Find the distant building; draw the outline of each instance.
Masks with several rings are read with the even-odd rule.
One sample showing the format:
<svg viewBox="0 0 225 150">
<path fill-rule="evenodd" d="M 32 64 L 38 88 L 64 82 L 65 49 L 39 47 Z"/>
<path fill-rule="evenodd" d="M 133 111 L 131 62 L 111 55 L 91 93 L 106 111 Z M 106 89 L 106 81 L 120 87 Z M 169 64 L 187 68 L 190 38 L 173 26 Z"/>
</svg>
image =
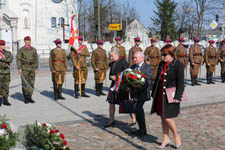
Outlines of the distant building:
<svg viewBox="0 0 225 150">
<path fill-rule="evenodd" d="M 0 39 L 6 40 L 7 44 L 7 48 L 15 53 L 17 52 L 18 47 L 22 47 L 24 37 L 28 35 L 31 36 L 33 46 L 37 47 L 38 50 L 45 49 L 52 45 L 54 45 L 53 42 L 57 37 L 63 39 L 63 29 L 62 24 L 70 24 L 71 17 L 73 13 L 78 12 L 76 11 L 77 5 L 77 0 L 0 0 Z M 65 36 L 68 40 L 70 30 L 68 25 L 65 29 Z"/>
</svg>

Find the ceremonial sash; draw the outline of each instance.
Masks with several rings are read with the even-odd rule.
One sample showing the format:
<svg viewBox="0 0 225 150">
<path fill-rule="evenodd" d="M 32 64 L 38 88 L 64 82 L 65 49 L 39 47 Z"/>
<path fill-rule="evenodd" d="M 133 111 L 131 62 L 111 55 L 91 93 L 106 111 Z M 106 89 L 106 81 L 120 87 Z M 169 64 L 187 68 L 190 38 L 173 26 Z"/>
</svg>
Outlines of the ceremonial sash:
<svg viewBox="0 0 225 150">
<path fill-rule="evenodd" d="M 0 57 L 1 59 L 5 59 L 5 55 L 1 52 L 0 53 Z"/>
<path fill-rule="evenodd" d="M 118 78 L 115 85 L 109 90 L 113 91 L 118 91 L 119 88 L 122 81 L 123 76 L 123 72 L 121 72 L 120 74 L 119 72 Z"/>
<path fill-rule="evenodd" d="M 78 48 L 78 52 L 80 52 L 84 47 L 85 49 L 85 45 L 82 45 L 82 46 Z M 76 56 L 78 54 L 76 53 L 73 55 Z"/>
</svg>

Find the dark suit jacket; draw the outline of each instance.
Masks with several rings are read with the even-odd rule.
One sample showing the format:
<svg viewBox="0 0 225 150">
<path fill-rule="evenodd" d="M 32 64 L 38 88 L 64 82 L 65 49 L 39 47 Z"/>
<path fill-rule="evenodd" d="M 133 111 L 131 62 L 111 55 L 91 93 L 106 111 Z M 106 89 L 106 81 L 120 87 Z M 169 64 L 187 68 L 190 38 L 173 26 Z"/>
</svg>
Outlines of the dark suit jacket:
<svg viewBox="0 0 225 150">
<path fill-rule="evenodd" d="M 137 101 L 147 101 L 151 99 L 150 94 L 151 85 L 151 81 L 153 78 L 153 74 L 154 72 L 151 66 L 145 63 L 143 63 L 140 69 L 139 69 L 142 73 L 146 75 L 145 85 L 140 88 L 131 88 L 131 98 L 132 98 Z M 131 66 L 131 69 L 136 69 L 136 65 L 132 65 L 134 66 Z"/>
</svg>

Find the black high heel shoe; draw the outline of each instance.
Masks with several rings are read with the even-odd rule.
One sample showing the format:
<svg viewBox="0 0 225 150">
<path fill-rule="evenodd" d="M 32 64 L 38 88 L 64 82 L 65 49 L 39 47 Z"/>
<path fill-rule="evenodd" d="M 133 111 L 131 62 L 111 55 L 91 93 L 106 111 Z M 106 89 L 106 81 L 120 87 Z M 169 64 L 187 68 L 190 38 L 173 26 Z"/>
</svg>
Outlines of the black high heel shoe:
<svg viewBox="0 0 225 150">
<path fill-rule="evenodd" d="M 104 128 L 113 127 L 114 127 L 115 123 L 114 120 L 113 122 L 104 126 Z"/>
</svg>

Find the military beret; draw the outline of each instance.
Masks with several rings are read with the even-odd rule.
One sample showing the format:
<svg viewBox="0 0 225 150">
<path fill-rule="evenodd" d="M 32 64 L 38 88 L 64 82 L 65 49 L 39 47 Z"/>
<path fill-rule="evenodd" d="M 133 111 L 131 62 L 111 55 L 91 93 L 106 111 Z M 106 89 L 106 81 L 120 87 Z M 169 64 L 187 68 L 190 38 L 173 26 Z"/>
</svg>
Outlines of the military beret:
<svg viewBox="0 0 225 150">
<path fill-rule="evenodd" d="M 116 37 L 115 39 L 116 41 L 120 41 L 122 39 L 120 37 Z"/>
<path fill-rule="evenodd" d="M 80 37 L 79 35 L 78 40 L 83 41 L 83 37 L 81 35 Z"/>
<path fill-rule="evenodd" d="M 0 40 L 0 46 L 1 46 L 5 45 L 5 41 L 4 40 Z"/>
<path fill-rule="evenodd" d="M 164 42 L 171 42 L 173 41 L 169 38 Z"/>
<path fill-rule="evenodd" d="M 152 37 L 151 42 L 157 42 L 157 40 L 153 38 Z"/>
<path fill-rule="evenodd" d="M 98 45 L 103 45 L 103 41 L 99 40 L 97 42 Z"/>
<path fill-rule="evenodd" d="M 195 42 L 199 42 L 200 41 L 199 38 L 195 38 L 194 41 Z"/>
<path fill-rule="evenodd" d="M 180 38 L 179 41 L 180 42 L 185 42 L 184 38 Z"/>
<path fill-rule="evenodd" d="M 26 36 L 25 38 L 24 36 L 24 41 L 31 41 L 31 37 L 30 36 Z"/>
<path fill-rule="evenodd" d="M 207 41 L 210 43 L 214 43 L 216 41 L 212 40 Z"/>
<path fill-rule="evenodd" d="M 134 38 L 135 43 L 136 42 L 140 42 L 140 38 L 139 37 L 135 37 L 137 38 Z"/>
<path fill-rule="evenodd" d="M 61 39 L 57 38 L 54 42 L 56 44 L 61 44 L 62 43 Z"/>
</svg>

